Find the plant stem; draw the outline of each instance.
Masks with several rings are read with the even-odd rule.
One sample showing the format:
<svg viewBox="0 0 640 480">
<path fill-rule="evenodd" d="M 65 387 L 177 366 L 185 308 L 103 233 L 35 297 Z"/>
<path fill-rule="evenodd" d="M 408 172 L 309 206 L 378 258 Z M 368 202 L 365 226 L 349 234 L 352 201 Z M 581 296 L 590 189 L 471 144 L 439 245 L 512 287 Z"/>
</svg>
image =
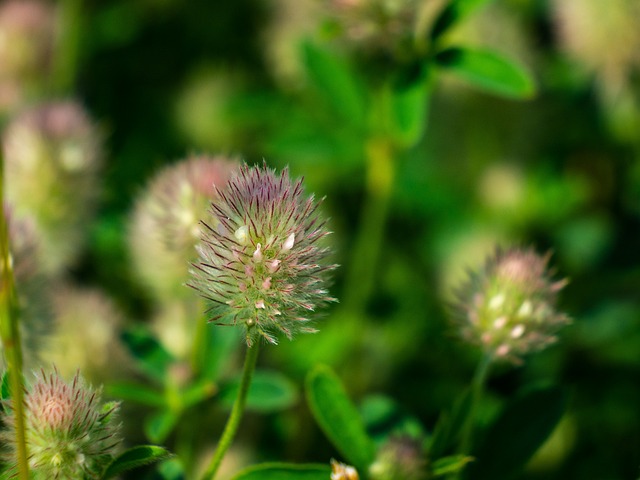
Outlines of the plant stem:
<svg viewBox="0 0 640 480">
<path fill-rule="evenodd" d="M 232 408 L 231 412 L 219 443 L 210 464 L 201 480 L 213 480 L 225 454 L 232 442 L 237 430 L 244 411 L 248 392 L 252 377 L 256 364 L 259 348 L 259 344 L 257 343 L 247 349 L 244 366 L 239 391 Z"/>
<path fill-rule="evenodd" d="M 366 194 L 359 228 L 354 245 L 352 249 L 351 267 L 346 276 L 346 288 L 343 303 L 345 309 L 361 313 L 374 288 L 374 281 L 378 258 L 384 239 L 384 233 L 395 174 L 394 150 L 390 140 L 383 138 L 373 138 L 368 141 L 365 149 L 367 157 L 367 175 Z"/>
<path fill-rule="evenodd" d="M 471 404 L 470 411 L 462 435 L 459 453 L 466 454 L 470 453 L 472 438 L 476 418 L 478 404 L 480 400 L 493 358 L 492 354 L 485 354 L 477 367 L 472 382 L 471 389 Z"/>
<path fill-rule="evenodd" d="M 59 44 L 55 61 L 53 74 L 54 92 L 59 95 L 69 94 L 73 89 L 76 78 L 79 56 L 81 38 L 84 19 L 82 13 L 82 0 L 63 0 L 60 4 L 60 16 L 58 20 L 60 36 L 58 40 Z"/>
<path fill-rule="evenodd" d="M 24 392 L 22 372 L 22 352 L 18 318 L 19 312 L 11 257 L 9 249 L 9 238 L 8 225 L 4 205 L 4 160 L 0 152 L 0 265 L 1 269 L 0 288 L 0 330 L 11 386 L 11 397 L 15 420 L 15 427 L 18 476 L 21 480 L 29 480 L 28 454 L 26 444 L 24 410 Z"/>
</svg>

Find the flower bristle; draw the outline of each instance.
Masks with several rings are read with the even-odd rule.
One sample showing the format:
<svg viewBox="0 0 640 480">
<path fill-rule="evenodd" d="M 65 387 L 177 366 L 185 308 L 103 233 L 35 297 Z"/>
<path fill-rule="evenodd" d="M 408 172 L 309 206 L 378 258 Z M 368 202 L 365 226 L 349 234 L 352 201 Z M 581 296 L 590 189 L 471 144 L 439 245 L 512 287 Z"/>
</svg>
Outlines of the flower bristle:
<svg viewBox="0 0 640 480">
<path fill-rule="evenodd" d="M 556 310 L 556 295 L 566 284 L 566 280 L 553 280 L 548 265 L 550 255 L 541 256 L 531 249 L 512 248 L 507 250 L 497 249 L 479 270 L 469 272 L 469 279 L 457 292 L 458 299 L 454 307 L 454 320 L 462 338 L 470 343 L 477 345 L 494 358 L 507 360 L 518 365 L 526 354 L 540 350 L 555 342 L 557 330 L 571 321 L 566 315 Z"/>
<path fill-rule="evenodd" d="M 305 198 L 301 179 L 292 181 L 286 168 L 278 175 L 266 166 L 250 167 L 245 164 L 230 180 L 226 189 L 218 191 L 219 199 L 212 203 L 209 220 L 203 221 L 204 232 L 198 249 L 201 261 L 194 264 L 192 286 L 210 302 L 211 321 L 221 324 L 241 324 L 246 328 L 245 337 L 249 347 L 260 337 L 271 343 L 277 343 L 276 334 L 280 332 L 290 339 L 297 333 L 312 333 L 317 331 L 309 326 L 308 313 L 333 300 L 324 286 L 328 272 L 336 266 L 326 263 L 330 248 L 320 246 L 320 241 L 330 233 L 318 212 L 319 203 L 312 195 Z"/>
</svg>

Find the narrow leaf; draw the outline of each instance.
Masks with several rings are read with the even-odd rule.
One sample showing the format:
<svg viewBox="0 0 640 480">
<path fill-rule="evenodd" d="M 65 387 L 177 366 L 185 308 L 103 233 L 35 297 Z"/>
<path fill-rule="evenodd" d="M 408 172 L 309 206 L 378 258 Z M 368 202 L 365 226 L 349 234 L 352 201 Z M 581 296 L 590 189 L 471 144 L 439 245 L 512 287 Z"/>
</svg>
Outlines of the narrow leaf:
<svg viewBox="0 0 640 480">
<path fill-rule="evenodd" d="M 164 410 L 164 409 L 151 415 L 145 419 L 144 426 L 144 430 L 149 440 L 155 443 L 163 443 L 174 428 L 179 418 L 177 414 L 169 410 Z"/>
<path fill-rule="evenodd" d="M 366 103 L 363 88 L 345 60 L 307 41 L 303 46 L 303 58 L 307 74 L 316 89 L 341 117 L 350 124 L 359 127 L 364 126 L 366 114 Z"/>
<path fill-rule="evenodd" d="M 451 28 L 464 19 L 477 8 L 493 0 L 450 0 L 450 2 L 442 11 L 435 21 L 431 33 L 431 39 L 436 40 Z"/>
<path fill-rule="evenodd" d="M 319 425 L 333 444 L 347 460 L 359 470 L 365 471 L 374 460 L 375 450 L 374 444 L 367 434 L 363 423 L 356 408 L 349 399 L 341 382 L 337 376 L 328 366 L 318 366 L 309 373 L 306 382 L 306 388 L 309 405 L 314 416 Z"/>
<path fill-rule="evenodd" d="M 435 58 L 435 62 L 444 70 L 449 72 L 477 87 L 502 96 L 510 98 L 523 99 L 530 98 L 535 94 L 536 88 L 533 80 L 529 73 L 521 66 L 491 51 L 465 49 L 461 48 L 449 48 L 438 53 Z"/>
<path fill-rule="evenodd" d="M 160 382 L 164 381 L 168 367 L 174 360 L 171 354 L 165 350 L 163 346 L 158 341 L 147 329 L 141 326 L 137 326 L 129 329 L 122 333 L 122 339 L 124 343 L 137 362 L 137 366 L 144 372 L 152 378 Z"/>
<path fill-rule="evenodd" d="M 106 391 L 109 396 L 123 400 L 126 400 L 150 406 L 161 407 L 165 405 L 165 398 L 163 393 L 152 387 L 140 384 L 121 382 L 111 384 L 106 386 Z"/>
<path fill-rule="evenodd" d="M 197 404 L 214 396 L 218 392 L 218 388 L 215 384 L 208 380 L 200 380 L 195 383 L 187 387 L 182 393 L 182 401 L 185 408 Z"/>
<path fill-rule="evenodd" d="M 302 464 L 298 465 L 294 464 L 278 463 L 266 463 L 249 467 L 243 470 L 234 476 L 231 480 L 327 480 L 331 474 L 331 470 L 329 465 L 319 464 Z"/>
<path fill-rule="evenodd" d="M 126 471 L 169 458 L 172 454 L 164 448 L 157 446 L 150 445 L 146 446 L 136 446 L 126 451 L 112 461 L 103 475 L 103 480 L 115 477 Z"/>
<path fill-rule="evenodd" d="M 532 390 L 518 397 L 508 404 L 500 415 L 490 427 L 481 445 L 476 450 L 474 456 L 477 460 L 471 465 L 469 478 L 476 480 L 508 479 L 516 475 L 550 435 L 560 420 L 565 409 L 566 397 L 563 391 L 557 387 L 549 387 Z"/>
</svg>

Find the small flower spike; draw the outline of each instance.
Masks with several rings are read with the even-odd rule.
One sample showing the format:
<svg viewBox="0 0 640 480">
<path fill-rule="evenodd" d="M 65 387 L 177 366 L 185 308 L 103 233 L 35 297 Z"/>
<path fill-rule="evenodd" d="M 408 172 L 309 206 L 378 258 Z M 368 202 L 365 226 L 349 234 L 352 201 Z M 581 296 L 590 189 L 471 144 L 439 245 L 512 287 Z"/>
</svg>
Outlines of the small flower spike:
<svg viewBox="0 0 640 480">
<path fill-rule="evenodd" d="M 488 259 L 480 271 L 470 273 L 468 281 L 458 292 L 458 300 L 455 306 L 455 317 L 461 336 L 470 343 L 480 345 L 486 353 L 497 359 L 501 358 L 518 364 L 526 354 L 543 349 L 556 341 L 555 332 L 571 320 L 562 313 L 556 311 L 556 294 L 567 284 L 566 280 L 553 281 L 547 267 L 549 255 L 539 256 L 531 249 L 516 249 L 499 250 Z"/>
<path fill-rule="evenodd" d="M 78 373 L 69 384 L 60 378 L 57 370 L 50 374 L 41 371 L 37 376 L 36 382 L 25 395 L 26 427 L 26 438 L 32 479 L 37 480 L 66 479 L 99 479 L 114 456 L 115 450 L 120 442 L 118 434 L 120 425 L 114 422 L 114 417 L 118 407 L 117 403 L 101 404 L 100 390 L 94 390 L 86 385 Z M 5 423 L 10 427 L 2 432 L 2 440 L 10 449 L 4 453 L 4 461 L 9 467 L 9 474 L 16 462 L 13 449 L 15 442 L 14 420 L 13 412 L 9 411 Z"/>
<path fill-rule="evenodd" d="M 279 175 L 265 165 L 261 167 L 250 167 L 245 164 L 230 180 L 226 189 L 218 192 L 218 197 L 211 205 L 210 218 L 203 222 L 204 231 L 199 249 L 200 261 L 194 264 L 192 286 L 210 301 L 211 320 L 219 324 L 239 324 L 244 327 L 247 344 L 251 347 L 257 339 L 262 338 L 273 344 L 277 343 L 276 334 L 281 331 L 290 339 L 297 333 L 312 333 L 316 330 L 308 326 L 308 314 L 324 304 L 336 300 L 329 296 L 326 287 L 327 274 L 336 266 L 327 263 L 329 249 L 320 245 L 322 239 L 329 234 L 325 226 L 326 221 L 318 215 L 318 205 L 313 196 L 305 197 L 301 180 L 291 181 L 287 168 Z"/>
</svg>

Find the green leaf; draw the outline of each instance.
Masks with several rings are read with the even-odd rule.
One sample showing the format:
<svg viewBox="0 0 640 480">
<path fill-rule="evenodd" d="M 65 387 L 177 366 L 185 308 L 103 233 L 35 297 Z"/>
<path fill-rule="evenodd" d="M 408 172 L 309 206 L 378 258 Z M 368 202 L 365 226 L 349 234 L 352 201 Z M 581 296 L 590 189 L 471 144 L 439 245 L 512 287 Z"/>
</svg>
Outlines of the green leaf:
<svg viewBox="0 0 640 480">
<path fill-rule="evenodd" d="M 266 463 L 249 467 L 243 470 L 234 476 L 231 480 L 327 480 L 331 474 L 331 470 L 328 465 L 320 464 L 299 464 L 301 465 L 282 463 Z"/>
<path fill-rule="evenodd" d="M 476 460 L 472 465 L 469 472 L 469 478 L 476 480 L 484 480 L 507 479 L 516 475 L 550 435 L 560 420 L 565 409 L 566 397 L 563 391 L 557 387 L 548 387 L 532 390 L 516 398 L 506 406 L 504 410 L 490 427 L 482 443 L 474 454 Z"/>
<path fill-rule="evenodd" d="M 434 25 L 431 31 L 431 39 L 435 40 L 440 37 L 452 27 L 468 16 L 474 10 L 493 0 L 450 0 L 450 3 L 443 9 L 434 22 Z"/>
<path fill-rule="evenodd" d="M 491 51 L 465 49 L 461 48 L 449 48 L 438 53 L 435 58 L 435 62 L 441 69 L 449 72 L 477 87 L 508 98 L 523 99 L 531 98 L 535 93 L 536 89 L 535 84 L 531 76 L 524 68 L 501 56 Z"/>
<path fill-rule="evenodd" d="M 152 378 L 162 383 L 166 377 L 167 369 L 174 361 L 173 356 L 168 352 L 164 348 L 150 332 L 144 326 L 137 326 L 128 329 L 122 333 L 122 339 L 125 345 L 137 361 L 137 365 L 141 370 Z"/>
<path fill-rule="evenodd" d="M 296 403 L 298 399 L 298 392 L 295 384 L 288 378 L 281 373 L 275 372 L 262 371 L 258 370 L 254 374 L 249 390 L 247 398 L 246 408 L 258 412 L 269 412 L 282 410 L 290 407 Z M 231 408 L 239 390 L 240 378 L 236 377 L 221 389 L 219 396 L 220 402 L 228 408 Z"/>
<path fill-rule="evenodd" d="M 440 416 L 436 425 L 432 439 L 428 450 L 431 458 L 438 458 L 447 453 L 457 442 L 462 430 L 468 419 L 471 410 L 472 398 L 471 391 L 468 390 L 456 400 L 450 413 L 443 412 Z"/>
<path fill-rule="evenodd" d="M 307 74 L 316 89 L 341 117 L 352 125 L 358 127 L 365 126 L 367 107 L 363 87 L 353 73 L 345 60 L 309 42 L 304 42 L 303 47 L 303 59 Z"/>
<path fill-rule="evenodd" d="M 109 396 L 120 399 L 134 402 L 150 406 L 161 407 L 165 405 L 166 401 L 163 393 L 154 388 L 145 385 L 125 382 L 118 382 L 106 386 L 106 391 Z"/>
<path fill-rule="evenodd" d="M 178 458 L 173 457 L 169 459 L 164 461 L 159 464 L 151 479 L 157 479 L 158 477 L 163 480 L 184 480 L 185 478 L 184 468 L 183 468 L 182 464 Z"/>
<path fill-rule="evenodd" d="M 193 384 L 189 385 L 182 393 L 182 403 L 185 408 L 196 404 L 213 397 L 218 391 L 217 385 L 210 381 L 205 379 L 206 380 L 199 380 Z"/>
<path fill-rule="evenodd" d="M 443 476 L 461 471 L 468 463 L 474 461 L 473 457 L 462 455 L 454 455 L 442 458 L 441 458 L 432 463 L 431 470 L 432 476 L 435 477 Z"/>
<path fill-rule="evenodd" d="M 172 411 L 163 409 L 151 415 L 145 419 L 144 426 L 144 430 L 149 440 L 155 443 L 163 443 L 176 425 L 179 415 Z"/>
<path fill-rule="evenodd" d="M 366 471 L 369 465 L 373 462 L 375 454 L 374 444 L 367 434 L 361 418 L 356 408 L 350 400 L 341 382 L 335 373 L 328 366 L 317 366 L 308 375 L 306 381 L 306 388 L 309 405 L 314 416 L 319 425 L 333 444 L 349 462 L 359 470 Z"/>
<path fill-rule="evenodd" d="M 113 460 L 106 470 L 103 476 L 103 480 L 115 477 L 126 471 L 169 458 L 172 454 L 167 450 L 158 446 L 148 445 L 146 446 L 136 446 L 126 451 Z"/>
<path fill-rule="evenodd" d="M 392 85 L 390 93 L 391 104 L 392 134 L 397 143 L 406 148 L 413 146 L 422 138 L 426 127 L 426 121 L 431 88 L 431 83 L 425 68 L 418 67 L 418 72 L 412 72 L 412 78 L 408 81 L 404 79 L 397 81 Z"/>
</svg>

